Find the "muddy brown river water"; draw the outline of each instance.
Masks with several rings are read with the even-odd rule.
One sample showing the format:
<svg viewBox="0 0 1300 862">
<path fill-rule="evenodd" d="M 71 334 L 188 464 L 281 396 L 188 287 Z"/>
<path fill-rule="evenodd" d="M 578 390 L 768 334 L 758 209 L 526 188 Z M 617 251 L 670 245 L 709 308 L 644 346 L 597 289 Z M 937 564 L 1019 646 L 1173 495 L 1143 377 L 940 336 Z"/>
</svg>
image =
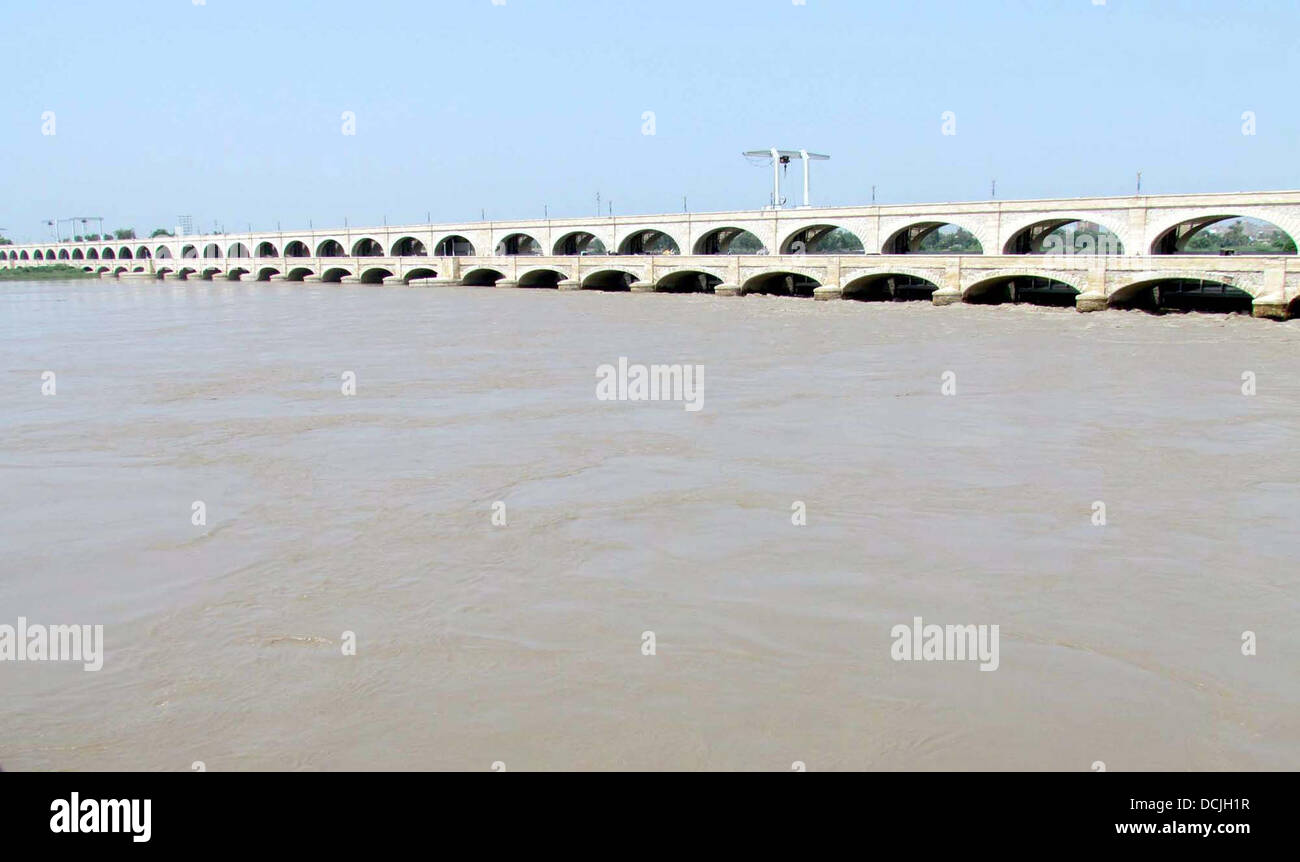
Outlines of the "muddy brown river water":
<svg viewBox="0 0 1300 862">
<path fill-rule="evenodd" d="M 959 306 L 490 289 L 81 282 L 0 284 L 0 623 L 103 624 L 104 669 L 90 674 L 74 663 L 0 661 L 0 765 L 9 770 L 214 770 L 598 769 L 777 770 L 896 769 L 1206 770 L 1300 768 L 1300 325 L 1238 317 Z M 619 360 L 704 366 L 703 408 L 597 400 L 596 368 Z M 890 630 L 913 621 L 1000 626 L 1000 662 L 993 673 L 966 661 L 895 662 Z M 41 394 L 44 371 L 54 371 L 55 395 Z M 1243 655 L 1243 633 L 1254 633 L 1257 655 Z M 342 394 L 344 373 L 355 373 L 356 395 Z"/>
</svg>

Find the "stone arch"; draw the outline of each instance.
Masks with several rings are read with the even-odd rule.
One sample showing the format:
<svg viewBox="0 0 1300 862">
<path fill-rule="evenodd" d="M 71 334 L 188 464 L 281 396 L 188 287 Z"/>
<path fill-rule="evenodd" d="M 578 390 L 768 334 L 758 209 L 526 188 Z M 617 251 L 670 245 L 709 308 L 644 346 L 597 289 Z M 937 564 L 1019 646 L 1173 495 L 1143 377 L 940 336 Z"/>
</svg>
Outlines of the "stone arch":
<svg viewBox="0 0 1300 862">
<path fill-rule="evenodd" d="M 557 287 L 560 282 L 568 279 L 568 274 L 552 268 L 534 268 L 519 274 L 517 278 L 518 287 L 535 287 L 552 288 Z"/>
<path fill-rule="evenodd" d="M 925 276 L 905 272 L 877 271 L 862 274 L 845 282 L 843 286 L 843 298 L 865 301 L 888 301 L 931 300 L 935 291 L 940 288 L 936 282 Z"/>
<path fill-rule="evenodd" d="M 93 267 L 86 265 L 88 266 L 83 266 L 82 269 L 85 272 L 90 273 L 94 271 Z"/>
<path fill-rule="evenodd" d="M 437 278 L 438 274 L 435 270 L 427 268 L 416 268 L 405 273 L 404 280 L 409 284 L 411 281 Z"/>
<path fill-rule="evenodd" d="M 435 245 L 434 256 L 439 257 L 476 256 L 476 250 L 472 242 L 462 235 L 456 234 L 450 234 L 441 238 Z"/>
<path fill-rule="evenodd" d="M 132 269 L 132 273 L 141 273 L 145 272 L 145 268 L 142 266 L 137 266 Z"/>
<path fill-rule="evenodd" d="M 253 256 L 248 246 L 242 242 L 236 242 L 231 245 L 227 252 L 227 258 L 242 259 L 252 258 Z"/>
<path fill-rule="evenodd" d="M 768 250 L 759 237 L 750 231 L 739 227 L 723 226 L 708 230 L 696 242 L 692 253 L 696 255 L 763 254 L 768 254 Z"/>
<path fill-rule="evenodd" d="M 255 255 L 258 258 L 275 258 L 279 257 L 279 252 L 274 243 L 267 241 L 263 241 L 256 246 Z"/>
<path fill-rule="evenodd" d="M 165 245 L 159 245 L 156 250 L 155 257 L 159 259 L 172 259 L 173 257 L 171 250 Z"/>
<path fill-rule="evenodd" d="M 394 273 L 386 268 L 378 267 L 374 267 L 363 270 L 360 279 L 362 284 L 382 284 L 384 279 L 394 277 Z"/>
<path fill-rule="evenodd" d="M 1041 273 L 1002 270 L 991 273 L 980 273 L 978 279 L 961 291 L 964 302 L 976 304 L 1026 303 L 1045 306 L 1074 307 L 1076 298 L 1082 291 L 1077 285 L 1061 278 L 1059 274 L 1045 275 Z"/>
<path fill-rule="evenodd" d="M 58 259 L 62 260 L 66 260 L 70 259 L 70 255 L 67 249 L 60 249 L 58 253 Z"/>
<path fill-rule="evenodd" d="M 753 293 L 769 294 L 781 296 L 812 297 L 816 288 L 822 286 L 821 277 L 804 272 L 789 270 L 776 270 L 765 272 L 752 276 L 742 284 L 740 292 L 743 296 Z"/>
<path fill-rule="evenodd" d="M 300 240 L 293 240 L 286 245 L 284 251 L 284 257 L 295 257 L 302 258 L 311 257 L 311 250 L 307 243 Z"/>
<path fill-rule="evenodd" d="M 341 257 L 345 257 L 345 251 L 342 243 L 335 239 L 325 239 L 317 246 L 316 253 L 317 258 Z"/>
<path fill-rule="evenodd" d="M 780 254 L 866 254 L 866 245 L 856 233 L 842 226 L 828 223 L 815 223 L 802 226 L 790 232 L 780 244 Z"/>
<path fill-rule="evenodd" d="M 1063 254 L 1105 254 L 1109 255 L 1132 254 L 1137 250 L 1126 229 L 1118 231 L 1113 225 L 1110 213 L 1064 212 L 1046 217 L 1041 213 L 1018 220 L 1003 228 L 1003 235 L 1008 238 L 1002 245 L 1001 253 L 1007 255 L 1021 255 L 1054 253 L 1053 249 L 1043 249 L 1048 237 L 1061 228 L 1082 223 L 1096 224 L 1113 239 L 1110 243 L 1099 242 L 1094 250 L 1064 249 Z M 1107 240 L 1103 235 L 1099 240 Z"/>
<path fill-rule="evenodd" d="M 313 269 L 306 267 L 296 267 L 290 269 L 286 276 L 286 281 L 295 282 L 302 282 L 306 277 L 314 275 Z"/>
<path fill-rule="evenodd" d="M 384 256 L 384 247 L 379 241 L 372 237 L 366 236 L 356 240 L 353 244 L 351 253 L 353 257 L 380 257 Z"/>
<path fill-rule="evenodd" d="M 677 241 L 669 233 L 656 229 L 641 229 L 630 234 L 619 243 L 618 255 L 648 255 L 667 254 L 678 255 L 682 253 Z"/>
<path fill-rule="evenodd" d="M 686 269 L 663 275 L 655 285 L 656 291 L 672 293 L 713 293 L 718 285 L 724 283 L 725 278 L 703 270 L 694 270 Z"/>
<path fill-rule="evenodd" d="M 957 222 L 949 221 L 934 220 L 912 222 L 893 231 L 881 246 L 882 254 L 898 254 L 923 253 L 919 249 L 926 239 L 949 225 L 972 235 L 979 246 L 979 252 L 958 252 L 970 254 L 983 254 L 989 246 L 979 233 Z"/>
<path fill-rule="evenodd" d="M 464 274 L 462 278 L 462 284 L 469 286 L 495 286 L 496 283 L 504 278 L 504 274 L 498 270 L 487 268 L 475 268 Z"/>
<path fill-rule="evenodd" d="M 123 246 L 118 251 L 118 260 L 129 259 L 133 259 L 133 253 L 129 247 Z"/>
<path fill-rule="evenodd" d="M 46 260 L 56 260 L 56 253 L 54 249 L 48 249 L 46 253 Z"/>
<path fill-rule="evenodd" d="M 391 250 L 391 255 L 405 257 L 405 256 L 428 257 L 427 249 L 422 240 L 412 236 L 404 236 L 393 243 Z"/>
<path fill-rule="evenodd" d="M 180 279 L 188 280 L 190 275 L 195 274 L 196 270 L 192 267 L 182 266 L 182 267 L 177 274 Z"/>
<path fill-rule="evenodd" d="M 640 280 L 638 275 L 629 271 L 621 269 L 601 269 L 588 274 L 583 278 L 582 285 L 584 289 L 618 292 L 630 291 L 632 285 Z"/>
<path fill-rule="evenodd" d="M 608 255 L 608 250 L 603 240 L 589 231 L 578 230 L 567 233 L 555 242 L 553 254 L 557 256 L 585 255 L 589 254 L 600 255 Z"/>
<path fill-rule="evenodd" d="M 1137 277 L 1111 292 L 1108 298 L 1108 305 L 1113 308 L 1131 308 L 1156 312 L 1173 311 L 1192 311 L 1226 313 L 1252 313 L 1256 290 L 1244 283 L 1238 283 L 1230 277 L 1214 276 L 1204 273 L 1172 273 L 1161 276 L 1149 273 Z"/>
<path fill-rule="evenodd" d="M 110 247 L 104 249 L 100 257 L 103 259 L 111 260 L 116 258 L 116 255 L 113 249 Z"/>
<path fill-rule="evenodd" d="M 272 276 L 279 275 L 281 271 L 277 268 L 273 267 L 262 267 L 257 272 L 256 281 L 269 281 Z"/>
<path fill-rule="evenodd" d="M 99 253 L 97 249 L 93 248 L 89 248 L 86 253 L 87 259 L 94 260 L 99 260 Z"/>
<path fill-rule="evenodd" d="M 198 257 L 198 252 L 196 246 L 188 244 L 183 246 L 181 255 L 182 259 L 194 259 Z"/>
<path fill-rule="evenodd" d="M 135 254 L 136 259 L 150 259 L 152 255 L 148 247 L 142 245 L 136 249 Z"/>
<path fill-rule="evenodd" d="M 211 243 L 206 245 L 203 252 L 203 258 L 208 259 L 218 259 L 222 257 L 221 249 L 217 243 Z"/>
<path fill-rule="evenodd" d="M 77 248 L 72 253 L 72 259 L 77 260 L 84 260 L 85 256 L 81 248 Z"/>
<path fill-rule="evenodd" d="M 541 244 L 531 235 L 520 232 L 514 232 L 504 236 L 495 246 L 495 252 L 496 256 L 539 255 L 543 254 Z"/>
<path fill-rule="evenodd" d="M 1216 211 L 1180 212 L 1168 217 L 1151 231 L 1150 254 L 1159 255 L 1194 253 L 1186 251 L 1187 246 L 1204 230 L 1222 222 L 1237 219 L 1253 219 L 1267 223 L 1282 233 L 1296 247 L 1300 231 L 1300 223 L 1283 214 L 1270 210 L 1244 207 L 1230 212 Z M 1295 254 L 1295 251 L 1276 253 Z"/>
<path fill-rule="evenodd" d="M 349 269 L 341 267 L 324 268 L 321 278 L 323 282 L 330 283 L 340 283 L 344 277 L 351 277 L 352 273 Z"/>
<path fill-rule="evenodd" d="M 120 275 L 129 271 L 128 267 L 122 265 L 118 265 L 113 271 L 115 276 L 120 276 Z"/>
<path fill-rule="evenodd" d="M 33 259 L 38 260 L 44 260 L 44 252 L 38 249 L 34 251 Z"/>
</svg>

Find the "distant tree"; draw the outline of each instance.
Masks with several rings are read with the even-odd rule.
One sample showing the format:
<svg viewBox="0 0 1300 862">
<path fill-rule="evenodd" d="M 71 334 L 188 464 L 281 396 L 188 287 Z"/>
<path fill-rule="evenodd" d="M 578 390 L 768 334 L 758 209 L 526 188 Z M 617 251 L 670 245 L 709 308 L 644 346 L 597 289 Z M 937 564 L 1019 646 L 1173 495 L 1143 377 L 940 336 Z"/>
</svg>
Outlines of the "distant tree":
<svg viewBox="0 0 1300 862">
<path fill-rule="evenodd" d="M 10 245 L 14 244 L 13 241 L 5 237 L 0 236 L 0 245 Z"/>
<path fill-rule="evenodd" d="M 135 239 L 136 235 L 134 229 L 118 229 L 114 231 L 114 237 L 119 240 Z"/>
<path fill-rule="evenodd" d="M 165 237 L 173 237 L 174 233 L 162 228 L 158 228 L 153 231 L 150 238 Z"/>
<path fill-rule="evenodd" d="M 98 242 L 101 238 L 99 234 L 91 234 L 86 237 L 86 240 L 92 242 Z"/>
<path fill-rule="evenodd" d="M 78 242 L 79 243 L 84 241 L 84 237 L 80 235 L 75 235 L 73 239 L 74 239 L 74 242 Z"/>
</svg>

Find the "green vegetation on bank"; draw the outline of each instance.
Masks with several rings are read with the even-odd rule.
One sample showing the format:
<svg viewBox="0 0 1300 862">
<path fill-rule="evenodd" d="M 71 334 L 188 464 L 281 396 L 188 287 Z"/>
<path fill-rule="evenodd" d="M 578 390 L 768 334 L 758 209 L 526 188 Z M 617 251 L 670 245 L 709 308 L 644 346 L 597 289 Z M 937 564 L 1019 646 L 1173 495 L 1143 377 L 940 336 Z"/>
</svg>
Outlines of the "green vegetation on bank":
<svg viewBox="0 0 1300 862">
<path fill-rule="evenodd" d="M 94 278 L 96 274 L 88 273 L 79 268 L 62 264 L 46 266 L 26 266 L 9 269 L 0 269 L 0 281 L 58 280 L 71 279 Z"/>
</svg>

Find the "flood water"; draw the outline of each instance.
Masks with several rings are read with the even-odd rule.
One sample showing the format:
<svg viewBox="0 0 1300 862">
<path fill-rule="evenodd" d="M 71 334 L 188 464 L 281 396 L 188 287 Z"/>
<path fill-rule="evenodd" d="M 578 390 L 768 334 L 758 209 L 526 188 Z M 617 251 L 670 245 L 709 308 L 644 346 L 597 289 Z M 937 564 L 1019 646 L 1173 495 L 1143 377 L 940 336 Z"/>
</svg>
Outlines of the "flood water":
<svg viewBox="0 0 1300 862">
<path fill-rule="evenodd" d="M 1205 770 L 1300 768 L 1300 529 L 1300 325 L 1226 316 L 1065 310 L 500 289 L 92 281 L 0 284 L 0 623 L 104 624 L 106 657 L 98 674 L 71 663 L 0 662 L 0 766 L 7 770 L 216 770 L 599 769 L 774 770 L 900 769 Z M 703 408 L 596 400 L 596 368 L 619 360 L 704 366 Z M 1000 625 L 1000 666 L 892 660 L 890 629 L 920 616 L 928 623 Z M 55 372 L 56 395 L 42 395 L 42 372 Z M 1241 654 L 1245 631 L 1256 634 L 1258 655 Z M 191 523 L 193 502 L 206 504 L 206 526 Z M 344 372 L 356 374 L 356 395 L 341 393 Z M 1254 373 L 1258 394 L 1243 395 L 1243 372 Z M 807 525 L 792 524 L 794 503 L 806 504 Z M 356 634 L 356 656 L 343 655 L 344 632 Z M 495 502 L 505 503 L 506 526 L 492 524 Z M 654 632 L 655 655 L 643 655 L 643 632 Z"/>
</svg>

